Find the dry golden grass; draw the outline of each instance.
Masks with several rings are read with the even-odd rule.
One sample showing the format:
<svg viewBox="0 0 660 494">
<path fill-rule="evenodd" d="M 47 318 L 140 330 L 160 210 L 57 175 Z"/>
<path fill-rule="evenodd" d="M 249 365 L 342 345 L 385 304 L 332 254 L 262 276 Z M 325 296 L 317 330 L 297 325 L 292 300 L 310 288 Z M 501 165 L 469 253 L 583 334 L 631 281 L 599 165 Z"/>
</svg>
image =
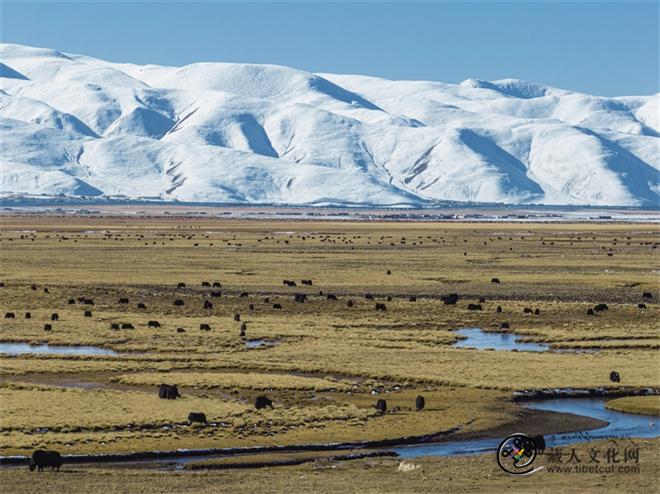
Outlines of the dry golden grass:
<svg viewBox="0 0 660 494">
<path fill-rule="evenodd" d="M 16 319 L 0 319 L 0 341 L 103 346 L 121 353 L 116 356 L 0 356 L 1 402 L 0 449 L 4 454 L 24 452 L 38 446 L 54 446 L 65 452 L 113 451 L 369 440 L 426 434 L 458 427 L 470 432 L 510 421 L 518 409 L 507 400 L 512 390 L 523 388 L 611 386 L 609 372 L 617 369 L 625 386 L 658 386 L 657 281 L 658 259 L 653 248 L 658 241 L 656 225 L 374 223 L 238 221 L 216 219 L 1 216 L 0 227 L 0 313 L 15 312 Z M 495 352 L 452 348 L 456 328 L 473 327 L 496 330 L 507 321 L 515 334 L 563 348 L 601 347 L 598 353 Z M 162 429 L 186 419 L 188 411 L 200 411 L 229 425 L 223 427 Z M 185 399 L 171 403 L 156 399 L 155 383 L 179 384 Z M 247 411 L 257 393 L 273 397 L 276 409 L 259 412 Z M 278 342 L 272 348 L 248 349 L 238 333 L 244 321 L 248 338 Z M 379 416 L 372 407 L 379 396 L 399 410 Z M 462 296 L 457 306 L 444 306 L 437 297 L 454 291 Z M 410 410 L 418 393 L 425 395 L 429 408 L 421 414 Z M 610 310 L 594 317 L 585 315 L 588 308 L 605 301 Z M 68 298 L 92 297 L 94 306 L 68 305 Z M 42 330 L 54 311 L 60 316 L 49 333 Z M 111 330 L 111 323 L 133 323 L 135 330 Z M 292 301 L 295 292 L 309 295 L 304 305 Z M 540 308 L 540 316 L 523 316 L 525 307 Z M 466 310 L 483 295 L 483 311 Z M 221 289 L 201 287 L 203 281 L 223 283 Z M 387 312 L 374 311 L 376 301 L 387 304 Z M 283 287 L 283 279 L 296 280 L 296 288 Z M 328 300 L 318 292 L 337 294 L 339 301 Z M 642 300 L 641 292 L 653 292 L 655 300 Z M 313 279 L 314 287 L 300 285 L 301 279 Z M 78 386 L 62 391 L 42 386 Z M 159 321 L 160 328 L 147 328 L 149 320 Z M 47 423 L 49 433 L 32 434 Z M 213 309 L 202 308 L 206 299 L 213 301 Z M 210 324 L 211 331 L 200 331 L 199 324 Z M 221 298 L 209 298 L 214 290 L 222 291 Z M 175 308 L 173 300 L 182 299 L 186 305 Z M 104 425 L 96 433 L 83 428 Z M 82 316 L 85 309 L 92 309 L 92 318 Z M 130 304 L 117 304 L 125 296 Z M 371 292 L 377 300 L 363 298 Z"/>
<path fill-rule="evenodd" d="M 594 473 L 550 473 L 546 470 L 527 476 L 514 477 L 499 470 L 493 454 L 442 458 L 417 458 L 406 461 L 408 468 L 400 468 L 402 461 L 398 458 L 381 458 L 332 463 L 322 458 L 315 462 L 296 466 L 263 468 L 247 470 L 170 471 L 135 468 L 114 468 L 105 466 L 65 465 L 60 473 L 30 473 L 26 467 L 0 470 L 0 491 L 9 493 L 86 492 L 121 494 L 153 494 L 167 492 L 192 492 L 200 494 L 222 492 L 259 494 L 273 492 L 358 493 L 362 494 L 447 492 L 456 493 L 546 492 L 561 493 L 592 493 L 615 492 L 620 494 L 656 492 L 660 476 L 660 440 L 618 441 L 616 446 L 621 452 L 626 448 L 639 448 L 639 473 L 600 474 Z M 603 452 L 613 446 L 609 440 L 575 445 L 576 454 L 589 459 L 589 451 L 594 448 Z"/>
<path fill-rule="evenodd" d="M 639 396 L 618 398 L 607 402 L 606 407 L 613 410 L 631 413 L 659 416 L 660 418 L 660 396 L 656 395 L 657 396 Z"/>
</svg>

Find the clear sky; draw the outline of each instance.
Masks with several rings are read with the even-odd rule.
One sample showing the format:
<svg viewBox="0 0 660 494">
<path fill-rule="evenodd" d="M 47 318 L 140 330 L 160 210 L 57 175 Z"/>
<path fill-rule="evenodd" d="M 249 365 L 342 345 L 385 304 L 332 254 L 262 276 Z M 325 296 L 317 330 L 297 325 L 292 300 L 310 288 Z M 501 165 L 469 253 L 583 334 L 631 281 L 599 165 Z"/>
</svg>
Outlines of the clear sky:
<svg viewBox="0 0 660 494">
<path fill-rule="evenodd" d="M 315 72 L 358 73 L 396 79 L 422 79 L 456 83 L 468 78 L 488 79 L 518 78 L 601 95 L 651 94 L 659 91 L 659 2 L 508 2 L 378 2 L 348 3 L 332 1 L 235 3 L 212 1 L 197 3 L 141 1 L 104 3 L 84 1 L 66 3 L 50 1 L 40 3 L 1 1 L 2 41 L 40 46 L 117 61 L 179 65 L 200 61 L 248 62 L 281 64 Z"/>
</svg>

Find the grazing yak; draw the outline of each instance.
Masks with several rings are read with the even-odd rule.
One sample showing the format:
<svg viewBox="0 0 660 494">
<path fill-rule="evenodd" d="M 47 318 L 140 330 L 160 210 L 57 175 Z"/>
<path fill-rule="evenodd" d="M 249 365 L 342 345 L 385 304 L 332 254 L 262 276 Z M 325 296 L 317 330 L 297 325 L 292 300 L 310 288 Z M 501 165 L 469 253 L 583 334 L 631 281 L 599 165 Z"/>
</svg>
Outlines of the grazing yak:
<svg viewBox="0 0 660 494">
<path fill-rule="evenodd" d="M 84 317 L 92 317 L 92 311 L 88 310 L 85 310 L 84 313 Z"/>
<path fill-rule="evenodd" d="M 134 329 L 134 326 L 130 323 L 122 323 L 121 325 L 121 329 Z"/>
<path fill-rule="evenodd" d="M 536 315 L 540 315 L 540 310 L 541 309 L 537 308 L 534 310 L 534 314 Z"/>
<path fill-rule="evenodd" d="M 119 330 L 120 328 L 120 327 L 119 323 L 111 323 L 111 330 Z"/>
<path fill-rule="evenodd" d="M 283 285 L 290 287 L 296 287 L 297 285 L 295 281 L 289 280 L 283 280 Z"/>
<path fill-rule="evenodd" d="M 502 322 L 500 325 L 500 329 L 510 329 L 510 324 L 507 322 Z"/>
<path fill-rule="evenodd" d="M 7 312 L 5 315 L 5 319 L 11 319 L 15 318 L 15 314 L 12 312 Z"/>
<path fill-rule="evenodd" d="M 211 298 L 220 298 L 221 296 L 221 292 L 219 291 L 212 291 L 210 294 Z"/>
<path fill-rule="evenodd" d="M 213 281 L 212 287 L 217 288 L 221 288 L 222 286 L 220 282 L 215 281 L 214 283 Z"/>
<path fill-rule="evenodd" d="M 498 284 L 500 284 L 500 280 L 497 278 L 492 278 L 491 281 L 491 283 Z"/>
<path fill-rule="evenodd" d="M 595 314 L 594 310 L 590 308 L 591 309 L 588 309 L 586 314 L 588 315 L 586 316 L 594 316 Z"/>
<path fill-rule="evenodd" d="M 59 319 L 59 315 L 56 313 L 52 313 L 51 316 L 51 321 L 57 321 Z"/>
<path fill-rule="evenodd" d="M 469 304 L 467 308 L 469 310 L 482 310 L 482 306 L 479 304 Z"/>
<path fill-rule="evenodd" d="M 210 283 L 206 281 L 205 281 L 201 283 L 201 286 L 204 287 L 211 287 Z"/>
<path fill-rule="evenodd" d="M 443 301 L 444 305 L 454 305 L 458 302 L 459 298 L 458 294 L 454 293 L 450 294 L 441 296 L 441 300 Z"/>
<path fill-rule="evenodd" d="M 611 382 L 615 382 L 616 383 L 620 382 L 620 375 L 619 373 L 615 371 L 611 371 L 610 375 L 609 377 Z"/>
<path fill-rule="evenodd" d="M 594 311 L 597 312 L 608 311 L 609 309 L 607 305 L 608 304 L 601 303 L 594 306 Z"/>
<path fill-rule="evenodd" d="M 542 454 L 545 449 L 546 445 L 545 438 L 541 435 L 537 435 L 531 438 L 536 448 L 536 453 L 538 454 Z"/>
<path fill-rule="evenodd" d="M 270 303 L 270 299 L 271 298 L 267 297 L 265 298 L 264 298 L 263 302 L 266 303 Z"/>
<path fill-rule="evenodd" d="M 83 298 L 81 303 L 85 304 L 86 305 L 94 305 L 94 301 L 91 299 L 87 298 Z"/>
<path fill-rule="evenodd" d="M 304 303 L 307 297 L 305 294 L 295 294 L 294 297 L 294 301 L 298 303 Z"/>
<path fill-rule="evenodd" d="M 44 331 L 52 331 L 52 325 L 50 324 L 44 324 Z"/>
<path fill-rule="evenodd" d="M 199 329 L 205 331 L 210 331 L 211 329 L 210 325 L 208 324 L 202 323 L 201 325 L 200 323 Z"/>
<path fill-rule="evenodd" d="M 424 409 L 425 405 L 425 400 L 423 396 L 419 395 L 416 398 L 415 403 L 416 411 L 420 411 Z"/>
<path fill-rule="evenodd" d="M 277 303 L 273 304 L 272 308 L 275 309 L 281 310 L 282 308 L 281 304 Z"/>
<path fill-rule="evenodd" d="M 381 413 L 385 413 L 387 410 L 387 403 L 385 399 L 378 399 L 375 405 L 375 408 Z"/>
<path fill-rule="evenodd" d="M 241 298 L 245 298 L 249 296 L 249 293 L 247 292 L 242 292 L 240 295 Z"/>
<path fill-rule="evenodd" d="M 306 279 L 308 280 L 302 280 L 302 282 L 300 282 L 304 285 L 311 286 L 313 286 L 313 281 L 310 279 Z"/>
<path fill-rule="evenodd" d="M 240 327 L 240 335 L 241 337 L 245 336 L 246 332 L 247 326 L 245 322 L 243 322 Z"/>
<path fill-rule="evenodd" d="M 478 302 L 481 303 L 485 303 L 486 301 L 485 297 L 479 297 Z"/>
<path fill-rule="evenodd" d="M 206 424 L 207 420 L 206 415 L 202 412 L 190 412 L 188 416 L 188 421 L 190 426 L 191 425 L 196 422 L 199 423 Z"/>
<path fill-rule="evenodd" d="M 146 305 L 143 303 L 138 303 L 137 306 L 138 309 L 146 309 Z"/>
<path fill-rule="evenodd" d="M 409 298 L 409 302 L 415 302 L 417 301 L 417 297 L 413 296 L 410 296 Z"/>
<path fill-rule="evenodd" d="M 354 302 L 352 300 L 348 300 L 346 304 L 347 308 L 348 306 L 349 308 L 354 306 Z"/>
<path fill-rule="evenodd" d="M 160 384 L 158 394 L 160 399 L 174 400 L 181 397 L 179 393 L 176 385 Z"/>
<path fill-rule="evenodd" d="M 527 307 L 523 309 L 523 314 L 532 314 L 533 312 L 534 311 L 530 308 L 527 308 Z"/>
<path fill-rule="evenodd" d="M 380 311 L 386 311 L 387 309 L 386 305 L 383 303 L 376 303 L 375 306 L 375 310 Z"/>
<path fill-rule="evenodd" d="M 268 398 L 265 396 L 261 395 L 256 397 L 255 402 L 255 407 L 257 410 L 262 409 L 268 407 L 273 408 L 273 401 Z"/>
<path fill-rule="evenodd" d="M 31 458 L 28 463 L 30 472 L 36 469 L 40 472 L 45 468 L 49 467 L 53 470 L 59 471 L 64 462 L 60 453 L 56 451 L 38 450 L 33 453 Z"/>
<path fill-rule="evenodd" d="M 391 270 L 388 269 L 386 272 L 386 275 L 390 275 L 392 274 Z"/>
<path fill-rule="evenodd" d="M 370 300 L 374 300 L 374 296 L 371 294 L 365 294 L 364 297 L 365 299 Z"/>
<path fill-rule="evenodd" d="M 337 296 L 334 294 L 327 294 L 327 300 L 335 300 L 335 301 L 337 300 Z"/>
<path fill-rule="evenodd" d="M 179 327 L 177 329 L 176 327 L 176 332 L 179 333 L 184 333 L 187 331 L 183 328 Z"/>
<path fill-rule="evenodd" d="M 184 301 L 180 299 L 175 299 L 173 303 L 174 306 L 182 306 L 184 305 Z"/>
<path fill-rule="evenodd" d="M 177 284 L 177 288 L 186 288 L 186 284 L 182 282 L 180 282 Z"/>
<path fill-rule="evenodd" d="M 248 306 L 248 310 L 253 311 L 254 309 L 254 304 L 249 304 Z"/>
<path fill-rule="evenodd" d="M 501 306 L 497 306 L 496 309 L 496 313 L 502 313 L 502 308 Z"/>
<path fill-rule="evenodd" d="M 205 300 L 203 308 L 206 309 L 213 309 L 213 303 L 208 300 Z"/>
<path fill-rule="evenodd" d="M 240 319 L 240 315 L 241 314 L 237 313 L 235 314 L 234 315 L 234 321 L 236 322 L 240 322 L 241 318 Z"/>
<path fill-rule="evenodd" d="M 69 299 L 68 302 L 68 304 L 72 305 L 76 303 L 75 299 Z"/>
<path fill-rule="evenodd" d="M 31 314 L 30 312 L 26 312 L 24 317 L 26 318 L 24 319 L 29 319 L 31 318 Z"/>
<path fill-rule="evenodd" d="M 118 304 L 127 304 L 129 303 L 129 299 L 127 298 L 120 298 L 118 302 Z"/>
<path fill-rule="evenodd" d="M 647 308 L 646 304 L 642 303 L 641 303 L 636 306 L 640 309 L 645 309 Z"/>
<path fill-rule="evenodd" d="M 652 293 L 648 292 L 644 292 L 642 295 L 642 298 L 645 299 L 653 299 L 653 297 Z"/>
<path fill-rule="evenodd" d="M 149 322 L 148 320 L 148 327 L 151 328 L 160 328 L 161 326 L 159 322 L 154 320 L 150 320 Z"/>
</svg>

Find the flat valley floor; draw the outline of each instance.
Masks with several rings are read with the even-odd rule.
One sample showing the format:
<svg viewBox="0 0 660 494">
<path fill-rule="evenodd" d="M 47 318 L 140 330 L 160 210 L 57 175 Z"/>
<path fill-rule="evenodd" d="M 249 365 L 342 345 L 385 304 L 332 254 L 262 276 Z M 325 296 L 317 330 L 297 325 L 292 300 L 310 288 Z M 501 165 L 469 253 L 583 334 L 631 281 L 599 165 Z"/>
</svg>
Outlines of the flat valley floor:
<svg viewBox="0 0 660 494">
<path fill-rule="evenodd" d="M 0 355 L 0 456 L 29 455 L 35 449 L 53 449 L 65 454 L 90 454 L 198 448 L 229 448 L 386 440 L 431 435 L 444 439 L 485 435 L 523 426 L 538 434 L 596 426 L 581 418 L 549 413 L 526 413 L 511 399 L 515 391 L 548 388 L 660 388 L 658 313 L 658 230 L 655 224 L 434 223 L 229 220 L 193 217 L 6 215 L 0 217 L 0 317 L 0 340 L 0 347 L 7 342 L 66 346 L 85 345 L 114 351 L 110 354 Z M 660 440 L 639 440 L 641 475 L 540 474 L 515 480 L 498 469 L 494 455 L 423 459 L 376 458 L 335 462 L 315 452 L 315 461 L 296 466 L 223 470 L 203 469 L 222 461 L 200 462 L 176 472 L 136 465 L 64 465 L 61 472 L 30 473 L 26 467 L 0 467 L 0 492 L 397 492 L 536 491 L 651 492 L 659 479 Z M 494 351 L 454 347 L 459 327 L 498 331 L 504 322 L 521 339 L 551 345 L 548 352 Z M 658 399 L 652 397 L 624 402 L 620 407 L 657 413 Z M 181 399 L 159 400 L 158 384 L 177 384 Z M 274 407 L 256 411 L 253 400 L 261 394 L 273 400 Z M 189 412 L 204 412 L 209 423 L 188 425 Z M 460 297 L 456 305 L 445 305 L 440 298 L 453 292 Z M 387 400 L 388 412 L 380 413 L 374 406 L 378 398 Z M 415 396 L 424 395 L 425 410 L 415 411 Z M 610 371 L 620 372 L 621 383 L 610 383 Z M 607 304 L 608 310 L 587 314 L 596 304 Z M 479 304 L 482 310 L 468 310 L 469 304 Z M 270 462 L 282 457 L 263 455 Z"/>
</svg>

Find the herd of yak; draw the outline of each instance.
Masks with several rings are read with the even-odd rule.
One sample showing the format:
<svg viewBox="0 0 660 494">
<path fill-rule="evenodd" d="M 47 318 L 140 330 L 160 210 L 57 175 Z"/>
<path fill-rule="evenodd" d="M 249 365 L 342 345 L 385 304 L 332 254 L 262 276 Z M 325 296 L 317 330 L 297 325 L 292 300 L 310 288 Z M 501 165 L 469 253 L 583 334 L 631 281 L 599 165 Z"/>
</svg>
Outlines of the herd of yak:
<svg viewBox="0 0 660 494">
<path fill-rule="evenodd" d="M 58 471 L 63 462 L 62 456 L 56 451 L 39 450 L 34 452 L 28 463 L 31 471 L 37 469 L 41 471 L 45 468 L 50 468 Z M 158 394 L 161 399 L 173 400 L 181 397 L 177 385 L 161 384 L 158 389 Z M 190 412 L 188 416 L 189 425 L 196 423 L 207 424 L 208 420 L 204 412 Z M 265 396 L 261 395 L 256 397 L 254 405 L 257 410 L 263 409 L 267 407 L 273 408 L 273 401 Z M 455 305 L 460 299 L 459 294 L 453 293 L 439 297 L 445 305 Z M 607 304 L 600 303 L 587 310 L 587 315 L 592 316 L 609 309 Z M 73 305 L 77 303 L 82 305 L 93 306 L 95 301 L 86 297 L 80 297 L 76 299 L 69 299 L 68 304 Z M 111 330 L 130 329 L 135 329 L 132 323 L 111 323 Z M 479 303 L 471 303 L 467 305 L 467 310 L 483 310 L 484 297 L 479 297 Z M 381 398 L 376 401 L 375 408 L 381 413 L 385 413 L 387 409 L 387 401 Z M 418 395 L 415 401 L 415 409 L 419 411 L 423 410 L 426 404 L 424 396 Z M 44 331 L 53 331 L 52 323 L 59 320 L 58 313 L 52 313 L 50 317 L 51 322 L 44 325 Z M 222 285 L 218 282 L 201 282 L 202 288 L 210 288 L 221 289 Z M 330 301 L 338 301 L 337 294 L 320 292 L 318 294 Z M 304 303 L 309 295 L 298 293 L 294 295 L 294 302 Z M 378 311 L 387 311 L 387 305 L 382 302 L 375 302 L 374 309 Z M 522 310 L 525 315 L 531 314 L 540 315 L 540 310 L 526 307 Z M 610 381 L 616 383 L 620 382 L 620 374 L 613 370 L 610 374 Z M 290 287 L 298 287 L 297 281 L 289 280 L 283 280 L 283 285 Z M 150 328 L 160 328 L 161 324 L 155 320 L 151 320 L 146 324 Z M 210 291 L 210 298 L 219 298 L 223 293 L 219 290 Z M 203 309 L 213 309 L 213 303 L 209 300 L 204 300 Z M 199 329 L 203 331 L 211 331 L 211 326 L 206 323 L 201 323 Z M 240 337 L 245 336 L 247 327 L 244 321 L 240 327 Z M 178 307 L 186 305 L 182 299 L 175 299 L 173 305 Z M 652 293 L 644 292 L 641 298 L 648 300 L 653 298 Z M 118 300 L 118 304 L 129 304 L 129 298 L 123 297 Z M 4 319 L 12 319 L 16 317 L 14 312 L 7 312 Z M 302 285 L 313 286 L 313 280 L 301 280 Z M 84 309 L 84 317 L 92 317 L 92 310 Z M 346 301 L 346 307 L 354 307 L 355 302 L 351 299 Z M 371 294 L 365 294 L 364 299 L 374 301 L 375 297 Z M 241 322 L 241 317 L 238 313 L 234 315 L 234 322 Z M 500 329 L 509 329 L 509 324 L 505 322 L 501 324 Z M 181 282 L 177 284 L 178 289 L 186 288 L 186 284 Z M 146 305 L 138 302 L 137 309 L 146 309 Z M 273 309 L 282 309 L 282 305 L 274 302 Z M 409 296 L 409 302 L 417 302 L 416 296 Z M 499 278 L 492 278 L 491 283 L 500 284 Z M 24 316 L 27 320 L 32 317 L 31 312 L 26 312 Z M 250 295 L 246 292 L 241 292 L 240 297 L 244 298 Z M 646 309 L 645 303 L 640 303 L 637 308 Z M 248 310 L 254 310 L 254 304 L 248 304 Z M 496 312 L 501 313 L 503 308 L 497 305 Z M 185 328 L 177 328 L 177 332 L 184 333 Z M 31 290 L 37 290 L 37 285 L 32 285 Z M 266 297 L 263 302 L 270 303 L 270 299 Z M 392 297 L 387 297 L 387 302 L 391 301 Z M 386 274 L 390 275 L 392 271 L 388 270 Z M 48 292 L 48 288 L 44 288 L 44 292 Z"/>
</svg>

